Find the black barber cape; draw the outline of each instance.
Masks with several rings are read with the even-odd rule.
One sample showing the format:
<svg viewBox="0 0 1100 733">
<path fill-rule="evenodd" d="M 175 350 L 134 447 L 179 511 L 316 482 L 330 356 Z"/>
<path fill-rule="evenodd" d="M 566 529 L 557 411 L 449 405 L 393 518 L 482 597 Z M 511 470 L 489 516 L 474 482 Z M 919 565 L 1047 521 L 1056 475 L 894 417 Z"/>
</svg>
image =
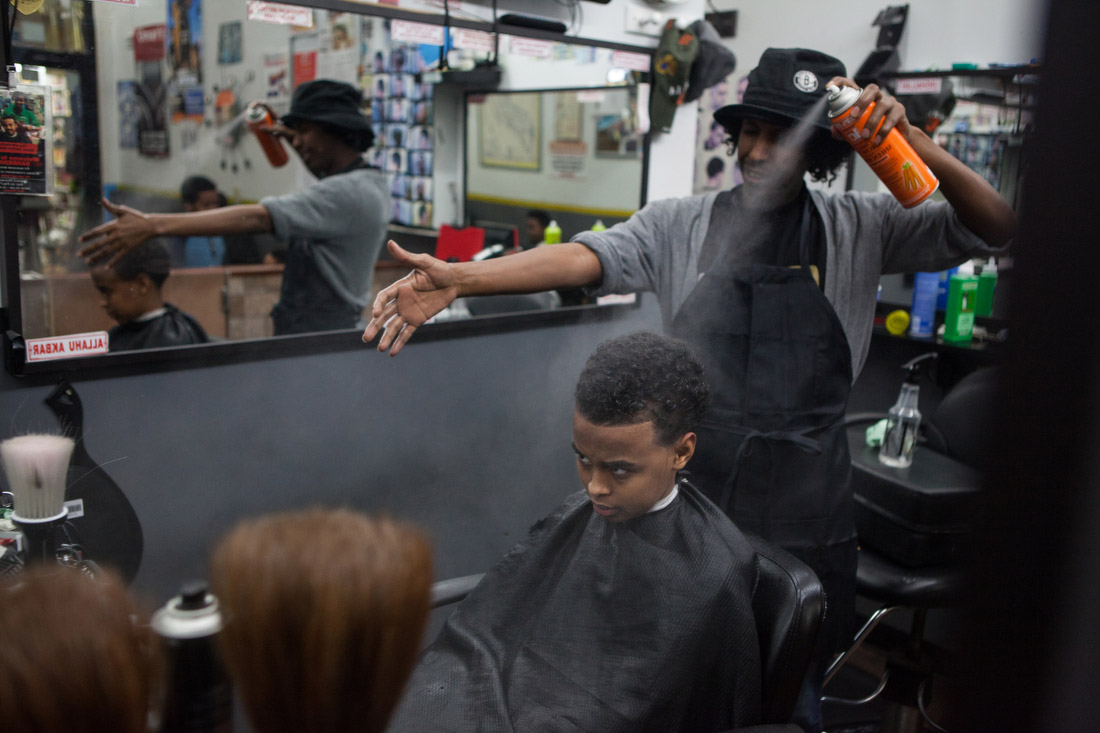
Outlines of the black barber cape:
<svg viewBox="0 0 1100 733">
<path fill-rule="evenodd" d="M 681 482 L 679 496 L 666 508 L 617 525 L 595 515 L 584 491 L 571 496 L 501 560 L 452 614 L 435 642 L 422 654 L 389 731 L 408 733 L 430 731 L 594 731 L 687 731 L 701 733 L 760 723 L 760 657 L 751 600 L 756 578 L 754 552 L 740 531 L 694 487 Z"/>
<path fill-rule="evenodd" d="M 147 320 L 137 320 L 115 326 L 108 333 L 109 352 L 115 352 L 207 343 L 210 339 L 196 319 L 168 303 L 163 306 L 163 313 Z"/>
</svg>

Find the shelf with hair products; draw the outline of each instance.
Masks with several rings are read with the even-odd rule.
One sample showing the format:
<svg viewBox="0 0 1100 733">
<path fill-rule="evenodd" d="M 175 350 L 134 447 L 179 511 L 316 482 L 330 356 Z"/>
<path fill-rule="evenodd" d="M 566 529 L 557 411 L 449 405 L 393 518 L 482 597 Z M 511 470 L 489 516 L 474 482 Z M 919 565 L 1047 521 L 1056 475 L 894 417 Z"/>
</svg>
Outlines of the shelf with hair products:
<svg viewBox="0 0 1100 733">
<path fill-rule="evenodd" d="M 1033 135 L 1042 67 L 1034 64 L 980 68 L 955 68 L 938 70 L 882 72 L 880 81 L 905 104 L 910 124 L 917 125 L 938 144 L 984 178 L 1016 210 L 1027 178 L 1027 155 Z M 1006 328 L 1014 264 L 1011 247 L 993 259 L 969 263 L 974 275 L 985 278 L 980 282 L 989 292 L 976 312 L 976 339 L 968 348 L 996 348 Z M 914 306 L 914 275 L 884 275 L 880 288 L 880 309 L 887 313 L 901 309 L 909 316 Z M 935 339 L 943 327 L 948 286 L 956 268 L 939 274 L 933 329 Z M 860 172 L 858 163 L 854 175 L 856 189 Z M 891 335 L 883 328 L 883 336 Z"/>
</svg>

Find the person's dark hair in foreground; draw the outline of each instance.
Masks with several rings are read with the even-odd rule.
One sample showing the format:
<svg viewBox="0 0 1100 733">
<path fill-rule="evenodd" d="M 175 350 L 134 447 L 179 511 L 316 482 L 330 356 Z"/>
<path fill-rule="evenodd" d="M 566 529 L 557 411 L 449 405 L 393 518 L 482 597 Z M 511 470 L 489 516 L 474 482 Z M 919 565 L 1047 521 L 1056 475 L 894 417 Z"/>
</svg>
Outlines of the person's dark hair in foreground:
<svg viewBox="0 0 1100 733">
<path fill-rule="evenodd" d="M 389 730 L 393 733 L 417 731 L 532 730 L 647 731 L 705 733 L 761 723 L 759 644 L 751 605 L 757 571 L 754 550 L 726 516 L 690 484 L 676 479 L 695 451 L 695 428 L 707 406 L 708 391 L 700 364 L 683 342 L 653 333 L 636 333 L 606 341 L 589 359 L 576 385 L 572 440 L 578 475 L 584 488 L 531 528 L 530 535 L 501 560 L 451 615 L 436 641 L 423 654 Z"/>
<path fill-rule="evenodd" d="M 108 332 L 109 347 L 111 352 L 206 343 L 210 340 L 201 325 L 190 315 L 164 301 L 161 290 L 171 270 L 170 257 L 166 248 L 157 240 L 151 240 L 129 251 L 111 267 L 96 265 L 91 272 L 92 281 L 102 298 L 101 304 L 106 312 L 118 324 Z"/>
<path fill-rule="evenodd" d="M 638 332 L 599 344 L 581 372 L 575 391 L 575 407 L 580 416 L 597 425 L 616 426 L 652 422 L 659 442 L 665 446 L 696 428 L 705 413 L 709 400 L 709 390 L 705 381 L 702 367 L 685 343 L 650 332 Z"/>
<path fill-rule="evenodd" d="M 422 532 L 409 525 L 386 519 L 371 518 L 347 509 L 316 509 L 271 515 L 242 522 L 217 544 L 211 563 L 211 585 L 228 619 L 220 637 L 224 660 L 254 728 L 259 733 L 310 731 L 383 731 L 415 661 L 428 612 L 432 568 L 430 543 Z"/>
<path fill-rule="evenodd" d="M 4 631 L 0 649 L 0 728 L 6 731 L 33 731 L 37 733 L 145 733 L 152 689 L 157 679 L 158 645 L 120 578 L 112 572 L 100 570 L 94 579 L 81 572 L 56 565 L 25 568 L 21 573 L 0 580 L 0 628 Z"/>
</svg>

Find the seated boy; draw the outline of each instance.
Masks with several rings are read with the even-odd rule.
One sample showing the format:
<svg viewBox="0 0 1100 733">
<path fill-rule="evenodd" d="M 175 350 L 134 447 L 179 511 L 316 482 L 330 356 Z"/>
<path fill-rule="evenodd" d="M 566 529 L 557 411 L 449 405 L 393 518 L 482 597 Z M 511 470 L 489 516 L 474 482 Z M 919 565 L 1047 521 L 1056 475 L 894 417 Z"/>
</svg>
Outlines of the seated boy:
<svg viewBox="0 0 1100 733">
<path fill-rule="evenodd" d="M 109 331 L 109 350 L 113 352 L 204 343 L 210 341 L 200 324 L 191 316 L 164 302 L 160 289 L 170 272 L 170 258 L 166 248 L 158 241 L 150 241 L 133 249 L 112 267 L 96 266 L 91 271 L 92 281 L 102 297 L 101 305 L 118 324 Z"/>
<path fill-rule="evenodd" d="M 572 440 L 583 490 L 569 497 L 486 575 L 476 589 L 458 606 L 416 668 L 389 731 L 689 731 L 701 733 L 760 723 L 760 657 L 751 603 L 756 576 L 753 549 L 727 517 L 691 485 L 676 478 L 695 452 L 695 427 L 710 400 L 701 366 L 684 343 L 654 333 L 637 333 L 603 342 L 589 359 L 576 385 Z"/>
</svg>

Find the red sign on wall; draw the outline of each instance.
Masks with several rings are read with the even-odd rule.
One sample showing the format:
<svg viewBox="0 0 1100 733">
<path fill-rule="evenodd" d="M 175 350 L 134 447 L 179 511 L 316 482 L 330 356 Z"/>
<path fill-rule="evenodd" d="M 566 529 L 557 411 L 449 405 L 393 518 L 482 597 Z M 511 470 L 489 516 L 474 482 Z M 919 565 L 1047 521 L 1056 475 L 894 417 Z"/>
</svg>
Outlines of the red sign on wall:
<svg viewBox="0 0 1100 733">
<path fill-rule="evenodd" d="M 133 39 L 135 61 L 155 61 L 163 59 L 166 53 L 166 24 L 135 28 Z"/>
</svg>

